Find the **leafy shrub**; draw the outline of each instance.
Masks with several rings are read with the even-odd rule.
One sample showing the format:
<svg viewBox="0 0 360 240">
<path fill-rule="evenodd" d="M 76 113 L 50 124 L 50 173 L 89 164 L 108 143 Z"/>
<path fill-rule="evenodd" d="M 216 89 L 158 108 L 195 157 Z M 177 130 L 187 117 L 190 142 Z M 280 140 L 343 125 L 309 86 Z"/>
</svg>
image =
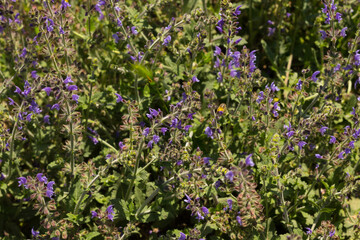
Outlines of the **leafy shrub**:
<svg viewBox="0 0 360 240">
<path fill-rule="evenodd" d="M 197 239 L 360 239 L 359 190 L 359 100 L 357 86 L 360 82 L 359 23 L 360 5 L 356 0 L 340 1 L 270 1 L 250 0 L 235 4 L 229 1 L 159 0 L 144 1 L 90 0 L 27 1 L 5 0 L 0 5 L 1 82 L 0 91 L 1 128 L 0 235 L 5 239 Z"/>
</svg>

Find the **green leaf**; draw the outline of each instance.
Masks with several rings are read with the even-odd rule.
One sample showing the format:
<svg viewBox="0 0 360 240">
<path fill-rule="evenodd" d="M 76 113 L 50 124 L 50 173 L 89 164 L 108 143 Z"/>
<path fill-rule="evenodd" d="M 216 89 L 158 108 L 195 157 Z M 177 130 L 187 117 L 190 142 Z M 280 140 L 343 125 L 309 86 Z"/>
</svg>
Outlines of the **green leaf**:
<svg viewBox="0 0 360 240">
<path fill-rule="evenodd" d="M 78 222 L 80 219 L 79 215 L 76 215 L 71 213 L 67 213 L 67 217 L 68 217 L 67 219 L 72 222 L 78 225 Z"/>
<path fill-rule="evenodd" d="M 85 236 L 87 240 L 88 239 L 93 239 L 93 238 L 98 236 L 101 234 L 98 232 L 91 232 L 89 233 Z"/>
<path fill-rule="evenodd" d="M 133 69 L 137 74 L 146 79 L 148 79 L 149 82 L 152 82 L 153 80 L 153 75 L 152 71 L 146 68 L 145 66 L 135 63 L 136 64 L 132 64 Z"/>
<path fill-rule="evenodd" d="M 143 93 L 144 97 L 150 98 L 149 97 L 151 96 L 150 91 L 150 89 L 149 84 L 146 84 L 144 88 Z"/>
<path fill-rule="evenodd" d="M 139 207 L 140 207 L 143 202 L 144 202 L 145 196 L 142 190 L 139 186 L 139 185 L 141 186 L 145 186 L 142 184 L 140 184 L 135 186 L 135 194 L 134 194 L 136 206 Z"/>
<path fill-rule="evenodd" d="M 326 213 L 330 213 L 336 210 L 336 208 L 323 208 L 318 212 Z"/>
</svg>

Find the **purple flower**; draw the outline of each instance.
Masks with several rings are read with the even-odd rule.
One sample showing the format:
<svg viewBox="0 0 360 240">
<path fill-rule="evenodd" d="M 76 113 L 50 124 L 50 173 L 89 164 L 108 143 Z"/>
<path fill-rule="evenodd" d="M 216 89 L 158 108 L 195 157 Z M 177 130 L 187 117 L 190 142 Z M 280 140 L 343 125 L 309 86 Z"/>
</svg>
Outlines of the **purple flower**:
<svg viewBox="0 0 360 240">
<path fill-rule="evenodd" d="M 197 216 L 196 219 L 200 220 L 199 221 L 204 219 L 204 215 L 203 217 L 202 214 L 200 212 L 196 212 Z"/>
<path fill-rule="evenodd" d="M 60 108 L 59 104 L 54 104 L 51 108 L 51 110 L 55 109 L 59 111 L 60 109 Z"/>
<path fill-rule="evenodd" d="M 69 85 L 68 87 L 67 85 L 67 90 L 70 91 L 74 91 L 78 90 L 78 87 L 75 85 Z"/>
<path fill-rule="evenodd" d="M 274 82 L 272 82 L 270 86 L 271 91 L 274 92 L 281 90 L 276 86 Z"/>
<path fill-rule="evenodd" d="M 20 55 L 21 58 L 25 58 L 25 57 L 27 53 L 27 49 L 24 47 L 21 54 Z"/>
<path fill-rule="evenodd" d="M 312 232 L 311 228 L 306 227 L 305 230 L 306 228 L 306 233 L 307 235 L 311 235 L 312 233 Z"/>
<path fill-rule="evenodd" d="M 149 128 L 145 128 L 142 134 L 142 135 L 147 136 L 148 136 L 148 135 L 150 131 L 150 129 Z"/>
<path fill-rule="evenodd" d="M 232 199 L 228 199 L 227 201 L 230 211 L 232 209 L 232 205 L 233 203 Z"/>
<path fill-rule="evenodd" d="M 233 42 L 234 44 L 235 45 L 236 45 L 241 42 L 242 38 L 240 38 L 238 39 Z"/>
<path fill-rule="evenodd" d="M 131 26 L 131 31 L 133 35 L 137 35 L 138 33 L 138 31 L 137 31 L 135 26 L 133 26 L 132 28 Z"/>
<path fill-rule="evenodd" d="M 341 30 L 340 36 L 342 37 L 346 37 L 346 30 L 349 28 L 345 27 Z"/>
<path fill-rule="evenodd" d="M 157 144 L 160 140 L 160 137 L 158 135 L 154 135 L 153 137 L 153 141 Z"/>
<path fill-rule="evenodd" d="M 319 31 L 321 35 L 321 39 L 323 40 L 327 38 L 327 35 L 325 31 L 323 30 L 321 30 Z"/>
<path fill-rule="evenodd" d="M 217 56 L 221 54 L 221 48 L 217 46 L 215 46 L 214 56 Z"/>
<path fill-rule="evenodd" d="M 268 32 L 267 36 L 270 36 L 274 35 L 275 31 L 276 31 L 276 27 L 270 28 L 272 27 L 268 27 Z"/>
<path fill-rule="evenodd" d="M 91 211 L 91 218 L 97 217 L 98 215 L 96 211 Z"/>
<path fill-rule="evenodd" d="M 333 68 L 334 73 L 340 70 L 341 66 L 342 65 L 338 64 L 334 67 L 334 70 Z"/>
<path fill-rule="evenodd" d="M 52 32 L 54 28 L 54 23 L 52 19 L 48 18 L 46 20 L 46 24 L 47 30 L 48 32 Z"/>
<path fill-rule="evenodd" d="M 17 182 L 19 183 L 18 187 L 22 186 L 23 185 L 27 190 L 28 188 L 27 183 L 27 179 L 24 177 L 20 177 L 16 179 L 20 180 Z"/>
<path fill-rule="evenodd" d="M 200 80 L 195 76 L 192 77 L 192 82 L 195 83 L 196 82 L 200 82 Z"/>
<path fill-rule="evenodd" d="M 345 151 L 343 151 L 339 153 L 338 158 L 340 159 L 344 159 L 344 157 Z"/>
<path fill-rule="evenodd" d="M 106 211 L 108 215 L 107 216 L 109 220 L 113 221 L 113 213 L 114 215 L 113 205 L 110 205 L 106 210 Z"/>
<path fill-rule="evenodd" d="M 99 18 L 97 19 L 101 20 L 105 17 L 104 16 L 100 7 L 102 7 L 100 6 L 105 4 L 105 2 L 103 1 L 98 1 L 100 2 L 95 5 L 95 9 L 99 14 Z"/>
<path fill-rule="evenodd" d="M 79 95 L 75 94 L 72 95 L 72 100 L 73 100 L 77 103 L 78 103 Z"/>
<path fill-rule="evenodd" d="M 118 143 L 120 150 L 123 150 L 124 146 L 125 148 L 125 143 L 124 145 L 122 141 L 121 141 Z"/>
<path fill-rule="evenodd" d="M 178 240 L 186 240 L 187 237 L 184 233 L 180 232 L 180 236 Z"/>
<path fill-rule="evenodd" d="M 31 113 L 26 116 L 26 119 L 29 123 L 31 120 L 31 118 L 32 114 Z"/>
<path fill-rule="evenodd" d="M 52 198 L 53 194 L 54 196 L 54 191 L 51 189 L 47 189 L 46 192 L 46 196 L 50 198 Z"/>
<path fill-rule="evenodd" d="M 294 131 L 290 131 L 286 133 L 286 136 L 289 138 L 293 136 L 295 132 Z"/>
<path fill-rule="evenodd" d="M 349 147 L 352 149 L 356 148 L 355 147 L 354 145 L 354 141 L 350 141 L 349 143 Z"/>
<path fill-rule="evenodd" d="M 315 154 L 315 157 L 319 159 L 322 159 L 322 156 L 319 154 Z"/>
<path fill-rule="evenodd" d="M 223 26 L 225 22 L 222 18 L 217 22 L 216 30 L 217 29 L 221 34 L 223 31 Z"/>
<path fill-rule="evenodd" d="M 164 127 L 162 129 L 161 127 L 161 132 L 162 132 L 164 136 L 165 134 L 168 129 Z"/>
<path fill-rule="evenodd" d="M 121 20 L 119 19 L 117 19 L 117 23 L 118 27 L 121 27 L 123 25 Z"/>
<path fill-rule="evenodd" d="M 121 95 L 117 93 L 115 93 L 116 97 L 117 97 L 116 102 L 119 103 L 119 102 L 123 102 L 123 99 Z"/>
<path fill-rule="evenodd" d="M 205 207 L 201 207 L 201 209 L 205 216 L 207 216 L 209 214 L 209 210 Z"/>
<path fill-rule="evenodd" d="M 261 92 L 260 90 L 259 95 L 256 101 L 257 103 L 261 103 L 265 98 L 264 96 L 264 92 L 262 90 Z"/>
<path fill-rule="evenodd" d="M 329 143 L 332 144 L 334 144 L 336 142 L 336 138 L 333 136 L 331 136 L 330 139 Z"/>
<path fill-rule="evenodd" d="M 338 20 L 339 24 L 341 22 L 342 18 L 342 14 L 338 12 L 337 12 L 335 16 L 335 19 Z"/>
<path fill-rule="evenodd" d="M 32 71 L 31 73 L 31 77 L 35 79 L 39 77 L 40 76 L 38 76 L 36 71 Z"/>
<path fill-rule="evenodd" d="M 53 181 L 51 181 L 47 183 L 47 188 L 51 190 L 53 190 L 53 185 L 56 183 Z"/>
<path fill-rule="evenodd" d="M 352 109 L 352 110 L 351 114 L 355 116 L 356 114 L 356 110 L 353 106 Z"/>
<path fill-rule="evenodd" d="M 67 7 L 71 7 L 71 6 L 66 0 L 62 0 L 61 5 L 62 9 L 65 10 L 66 10 Z"/>
<path fill-rule="evenodd" d="M 205 133 L 208 137 L 213 139 L 213 132 L 211 128 L 210 127 L 206 127 L 205 129 Z"/>
<path fill-rule="evenodd" d="M 320 71 L 315 71 L 312 75 L 311 80 L 315 82 L 318 80 L 317 75 L 320 74 Z"/>
<path fill-rule="evenodd" d="M 329 232 L 329 237 L 333 237 L 335 234 L 335 230 Z"/>
<path fill-rule="evenodd" d="M 64 80 L 64 82 L 63 80 L 64 84 L 69 84 L 67 83 L 73 82 L 71 78 L 71 76 L 67 76 Z"/>
<path fill-rule="evenodd" d="M 151 149 L 153 146 L 154 141 L 152 140 L 150 140 L 147 145 L 147 147 Z"/>
<path fill-rule="evenodd" d="M 62 27 L 60 25 L 59 30 L 60 35 L 61 34 L 65 34 L 65 33 Z"/>
<path fill-rule="evenodd" d="M 242 220 L 240 216 L 237 216 L 236 219 L 239 225 L 242 226 L 243 222 L 242 224 Z"/>
<path fill-rule="evenodd" d="M 354 64 L 355 66 L 359 66 L 360 64 L 360 56 L 359 52 L 360 50 L 358 50 L 355 52 L 354 59 Z"/>
<path fill-rule="evenodd" d="M 235 16 L 237 16 L 241 14 L 240 7 L 241 9 L 242 5 L 239 5 L 235 10 L 233 14 Z"/>
<path fill-rule="evenodd" d="M 326 131 L 328 128 L 329 127 L 323 126 L 320 128 L 320 132 L 323 136 L 324 135 Z"/>
<path fill-rule="evenodd" d="M 22 93 L 21 89 L 17 86 L 15 86 L 16 90 L 14 92 L 19 94 L 23 94 Z"/>
<path fill-rule="evenodd" d="M 279 102 L 275 102 L 273 108 L 271 112 L 273 113 L 274 117 L 278 117 L 278 112 L 277 111 L 281 110 L 280 105 L 279 107 Z"/>
<path fill-rule="evenodd" d="M 111 36 L 114 38 L 116 44 L 117 43 L 118 43 L 120 39 L 117 33 L 115 33 Z"/>
<path fill-rule="evenodd" d="M 252 155 L 254 154 L 251 154 L 247 156 L 245 162 L 247 167 L 248 166 L 253 167 L 255 165 L 253 161 L 252 160 Z"/>
<path fill-rule="evenodd" d="M 95 146 L 98 142 L 99 142 L 97 138 L 90 136 L 89 137 L 92 141 Z"/>
<path fill-rule="evenodd" d="M 39 182 L 42 182 L 46 184 L 47 183 L 47 179 L 46 176 L 43 176 L 43 173 L 38 173 L 36 176 Z"/>
<path fill-rule="evenodd" d="M 192 126 L 193 125 L 186 125 L 184 128 L 184 129 L 187 133 L 189 130 Z"/>
<path fill-rule="evenodd" d="M 214 63 L 214 68 L 219 68 L 220 66 L 220 59 L 217 57 L 216 56 L 215 65 Z"/>
<path fill-rule="evenodd" d="M 191 113 L 187 115 L 187 118 L 191 120 L 193 120 L 193 115 L 195 115 L 195 113 Z"/>
<path fill-rule="evenodd" d="M 218 72 L 217 76 L 218 74 L 217 80 L 219 81 L 217 82 L 222 82 L 223 81 L 223 77 L 221 73 L 222 72 Z"/>
<path fill-rule="evenodd" d="M 304 141 L 299 141 L 298 145 L 300 149 L 301 151 L 302 149 L 307 143 Z"/>
<path fill-rule="evenodd" d="M 161 45 L 165 46 L 169 46 L 167 45 L 169 44 L 171 40 L 171 36 L 169 34 L 164 40 L 163 44 Z"/>
<path fill-rule="evenodd" d="M 204 164 L 209 164 L 210 162 L 208 161 L 212 159 L 209 157 L 205 157 L 203 158 Z"/>
<path fill-rule="evenodd" d="M 234 177 L 234 173 L 232 171 L 228 171 L 225 175 L 226 179 L 228 179 L 231 183 L 233 181 Z"/>
<path fill-rule="evenodd" d="M 190 204 L 191 200 L 191 199 L 185 192 L 186 199 L 183 201 L 185 202 L 189 204 Z"/>
<path fill-rule="evenodd" d="M 50 119 L 49 121 L 50 117 L 49 115 L 45 115 L 43 120 L 45 120 L 43 121 L 47 124 L 50 124 Z"/>
<path fill-rule="evenodd" d="M 9 97 L 8 96 L 9 104 L 10 105 L 14 105 L 15 103 L 13 99 Z"/>
<path fill-rule="evenodd" d="M 302 88 L 303 81 L 302 83 L 301 79 L 300 78 L 298 82 L 295 87 L 295 88 L 300 91 Z"/>
<path fill-rule="evenodd" d="M 253 73 L 255 71 L 256 67 L 255 65 L 256 57 L 255 52 L 258 50 L 255 50 L 251 51 L 249 55 L 250 57 L 249 63 L 249 67 L 250 73 Z"/>
<path fill-rule="evenodd" d="M 42 90 L 46 92 L 47 96 L 49 96 L 52 90 L 51 87 L 46 87 L 42 89 Z"/>
<path fill-rule="evenodd" d="M 345 154 L 350 154 L 351 153 L 351 149 L 347 148 L 345 148 Z"/>
<path fill-rule="evenodd" d="M 37 231 L 32 228 L 31 231 L 31 235 L 32 233 L 33 237 L 37 237 L 39 235 L 39 231 Z"/>
<path fill-rule="evenodd" d="M 149 108 L 150 114 L 146 114 L 148 115 L 148 118 L 152 119 L 153 116 L 154 118 L 158 116 L 160 111 L 160 110 L 159 108 L 157 112 L 155 109 Z"/>
</svg>

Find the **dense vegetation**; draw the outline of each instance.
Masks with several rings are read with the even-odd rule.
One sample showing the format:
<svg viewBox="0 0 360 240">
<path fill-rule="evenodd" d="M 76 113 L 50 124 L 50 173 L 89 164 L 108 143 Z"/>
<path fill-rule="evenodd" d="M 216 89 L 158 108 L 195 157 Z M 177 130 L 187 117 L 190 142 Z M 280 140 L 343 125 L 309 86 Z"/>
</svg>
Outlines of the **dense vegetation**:
<svg viewBox="0 0 360 240">
<path fill-rule="evenodd" d="M 1 0 L 0 7 L 0 171 L 0 238 L 8 239 L 210 239 L 360 239 L 359 137 L 360 31 L 360 3 L 356 0 L 257 0 L 237 1 L 221 0 Z"/>
</svg>

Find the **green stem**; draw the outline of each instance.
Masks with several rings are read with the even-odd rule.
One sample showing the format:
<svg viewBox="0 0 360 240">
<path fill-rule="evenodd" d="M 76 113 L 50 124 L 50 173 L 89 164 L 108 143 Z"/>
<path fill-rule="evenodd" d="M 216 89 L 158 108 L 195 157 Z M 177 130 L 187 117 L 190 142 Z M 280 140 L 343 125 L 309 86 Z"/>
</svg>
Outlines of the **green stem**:
<svg viewBox="0 0 360 240">
<path fill-rule="evenodd" d="M 73 126 L 72 115 L 70 107 L 68 102 L 66 102 L 66 105 L 68 113 L 69 120 L 70 130 L 70 151 L 71 157 L 70 161 L 71 167 L 71 178 L 74 179 L 74 171 L 75 165 L 74 148 L 74 139 Z"/>
<path fill-rule="evenodd" d="M 253 43 L 252 38 L 253 40 L 253 24 L 252 20 L 253 22 L 252 13 L 252 2 L 254 1 L 250 0 L 249 1 L 249 43 L 251 44 Z M 251 46 L 252 48 L 252 45 Z"/>
<path fill-rule="evenodd" d="M 79 199 L 74 209 L 74 214 L 78 214 L 78 211 L 81 203 L 86 194 L 89 190 L 90 188 L 100 176 L 108 170 L 112 164 L 116 163 L 119 159 L 115 159 L 115 160 L 111 162 L 108 166 L 101 171 L 90 181 L 86 187 L 86 188 L 82 193 L 82 194 Z"/>
<path fill-rule="evenodd" d="M 12 130 L 10 146 L 9 161 L 8 175 L 7 180 L 9 181 L 11 178 L 13 172 L 12 170 L 14 163 L 13 154 L 14 156 L 14 148 L 15 136 L 17 129 L 17 128 L 19 121 L 19 114 L 21 114 L 24 103 L 24 101 L 23 100 L 19 108 L 19 112 L 17 114 L 15 123 Z M 17 164 L 15 164 L 18 175 L 21 176 L 21 173 Z"/>
<path fill-rule="evenodd" d="M 133 178 L 132 178 L 129 186 L 125 196 L 125 201 L 128 201 L 131 192 L 136 178 L 137 172 L 137 168 L 138 170 L 141 155 L 143 147 L 144 141 L 145 141 L 144 137 L 143 137 L 140 142 L 136 157 L 136 161 L 135 165 L 134 174 Z"/>
<path fill-rule="evenodd" d="M 50 56 L 52 59 L 58 74 L 59 78 L 61 78 L 61 74 L 59 68 L 57 64 L 57 62 L 54 55 L 51 47 L 50 44 L 47 34 L 43 34 L 45 35 L 45 38 L 47 43 L 48 49 L 49 47 Z"/>
<path fill-rule="evenodd" d="M 88 135 L 92 137 L 95 137 L 99 142 L 112 149 L 113 151 L 118 152 L 118 150 L 114 147 L 102 139 L 92 134 L 87 132 Z"/>
</svg>

